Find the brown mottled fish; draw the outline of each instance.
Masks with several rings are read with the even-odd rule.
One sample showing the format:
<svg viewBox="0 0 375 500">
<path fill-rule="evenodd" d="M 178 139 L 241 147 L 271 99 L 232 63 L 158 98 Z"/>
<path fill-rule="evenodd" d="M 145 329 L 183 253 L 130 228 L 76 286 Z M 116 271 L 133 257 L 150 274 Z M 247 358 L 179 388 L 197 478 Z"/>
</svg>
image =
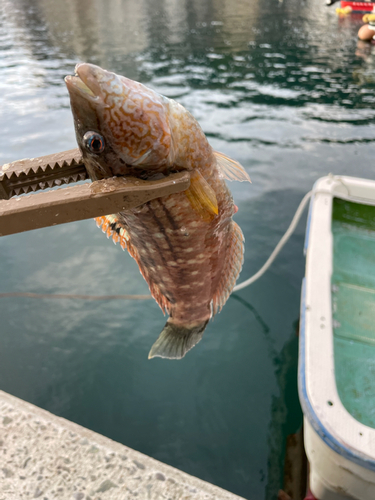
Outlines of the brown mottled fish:
<svg viewBox="0 0 375 500">
<path fill-rule="evenodd" d="M 67 76 L 65 80 L 69 91 L 78 144 L 92 180 L 116 176 L 134 176 L 147 179 L 183 170 L 191 171 L 191 182 L 189 190 L 156 199 L 134 209 L 96 219 L 103 230 L 126 249 L 136 261 L 155 299 L 163 311 L 169 314 L 167 323 L 150 351 L 149 358 L 157 356 L 178 359 L 200 341 L 209 319 L 221 309 L 229 297 L 241 269 L 243 260 L 243 237 L 240 227 L 231 219 L 236 209 L 224 179 L 251 181 L 242 166 L 224 155 L 213 150 L 198 123 L 184 107 L 139 83 L 92 65 L 83 63 L 76 66 L 76 76 Z"/>
</svg>

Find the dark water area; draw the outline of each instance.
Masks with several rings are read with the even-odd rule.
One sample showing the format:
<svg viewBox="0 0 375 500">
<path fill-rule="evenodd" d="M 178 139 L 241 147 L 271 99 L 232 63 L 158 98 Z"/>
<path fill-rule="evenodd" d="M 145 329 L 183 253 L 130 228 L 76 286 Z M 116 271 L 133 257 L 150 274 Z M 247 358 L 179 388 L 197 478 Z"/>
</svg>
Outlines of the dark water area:
<svg viewBox="0 0 375 500">
<path fill-rule="evenodd" d="M 239 211 L 235 217 L 246 237 L 246 253 L 240 282 L 259 270 L 288 225 L 301 199 L 318 177 L 331 173 L 373 178 L 375 146 L 375 47 L 356 42 L 361 16 L 340 18 L 321 1 L 161 0 L 1 0 L 0 5 L 0 163 L 67 150 L 76 146 L 68 95 L 62 77 L 73 72 L 76 61 L 92 62 L 137 80 L 182 103 L 198 119 L 213 147 L 240 161 L 252 178 L 252 184 L 230 183 Z M 248 499 L 273 500 L 282 484 L 285 437 L 300 428 L 302 416 L 298 401 L 296 380 L 300 289 L 304 268 L 303 248 L 304 220 L 268 272 L 258 282 L 232 296 L 222 311 L 209 326 L 201 343 L 179 362 L 147 358 L 149 350 L 166 321 L 154 301 L 91 301 L 18 298 L 0 298 L 0 388 L 6 391 Z M 0 292 L 29 292 L 109 295 L 148 293 L 134 260 L 106 239 L 91 220 L 0 238 Z"/>
</svg>

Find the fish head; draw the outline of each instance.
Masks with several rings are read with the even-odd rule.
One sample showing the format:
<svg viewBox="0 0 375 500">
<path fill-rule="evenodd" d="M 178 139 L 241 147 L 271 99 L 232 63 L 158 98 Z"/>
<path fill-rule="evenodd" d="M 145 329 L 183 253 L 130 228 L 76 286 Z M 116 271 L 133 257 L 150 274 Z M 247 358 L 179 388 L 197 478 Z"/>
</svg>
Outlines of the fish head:
<svg viewBox="0 0 375 500">
<path fill-rule="evenodd" d="M 69 92 L 76 133 L 77 141 L 90 176 L 94 180 L 119 175 L 133 175 L 138 169 L 142 171 L 161 172 L 166 171 L 173 162 L 173 147 L 168 116 L 168 99 L 139 83 L 101 68 L 92 64 L 82 63 L 76 65 L 75 76 L 66 76 L 65 81 Z"/>
</svg>

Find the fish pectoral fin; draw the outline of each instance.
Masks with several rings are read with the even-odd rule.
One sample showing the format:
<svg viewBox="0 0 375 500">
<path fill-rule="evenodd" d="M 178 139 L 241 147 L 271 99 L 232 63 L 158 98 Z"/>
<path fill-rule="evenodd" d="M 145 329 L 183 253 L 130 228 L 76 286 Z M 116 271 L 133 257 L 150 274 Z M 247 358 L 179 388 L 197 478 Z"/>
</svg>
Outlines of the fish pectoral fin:
<svg viewBox="0 0 375 500">
<path fill-rule="evenodd" d="M 167 322 L 164 328 L 160 334 L 157 340 L 152 347 L 148 357 L 150 359 L 156 357 L 171 359 L 180 359 L 184 357 L 186 353 L 200 341 L 202 337 L 208 321 L 202 323 L 194 326 L 186 326 L 186 327 L 174 324 L 170 317 Z"/>
<path fill-rule="evenodd" d="M 242 182 L 243 181 L 247 181 L 251 183 L 251 179 L 241 164 L 220 152 L 214 151 L 214 154 L 216 158 L 218 166 L 220 170 L 223 177 L 228 180 L 234 180 Z"/>
<path fill-rule="evenodd" d="M 95 218 L 96 223 L 98 227 L 101 227 L 102 231 L 106 234 L 108 238 L 111 236 L 115 244 L 119 242 L 124 251 L 127 247 L 130 253 L 129 245 L 130 243 L 130 237 L 127 231 L 125 226 L 121 223 L 116 214 L 111 215 L 103 216 Z"/>
<path fill-rule="evenodd" d="M 222 309 L 233 289 L 242 267 L 244 251 L 244 238 L 240 227 L 232 220 L 233 227 L 232 228 L 230 240 L 225 263 L 218 286 L 213 297 L 212 308 L 212 314 L 214 315 Z"/>
<path fill-rule="evenodd" d="M 203 176 L 198 170 L 194 170 L 190 177 L 190 187 L 185 192 L 186 195 L 193 209 L 200 214 L 202 218 L 210 220 L 216 215 L 218 214 L 218 204 L 215 192 L 214 191 Z"/>
</svg>

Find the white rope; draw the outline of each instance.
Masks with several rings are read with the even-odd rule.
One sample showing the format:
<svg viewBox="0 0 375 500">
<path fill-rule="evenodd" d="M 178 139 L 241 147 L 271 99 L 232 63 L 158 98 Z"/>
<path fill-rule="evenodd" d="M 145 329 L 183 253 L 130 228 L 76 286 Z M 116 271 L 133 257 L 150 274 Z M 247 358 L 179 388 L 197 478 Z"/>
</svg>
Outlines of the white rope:
<svg viewBox="0 0 375 500">
<path fill-rule="evenodd" d="M 312 195 L 319 194 L 325 194 L 339 198 L 347 201 L 359 203 L 365 203 L 369 205 L 375 205 L 375 200 L 371 199 L 361 198 L 352 195 L 343 180 L 339 177 L 335 177 L 335 180 L 341 184 L 348 192 L 348 194 L 321 189 L 317 190 L 312 190 L 307 193 L 306 194 L 301 201 L 297 209 L 289 227 L 273 251 L 268 259 L 258 272 L 243 282 L 238 284 L 233 288 L 232 293 L 240 290 L 250 285 L 260 278 L 270 267 L 281 250 L 293 233 L 297 225 L 306 206 Z"/>
<path fill-rule="evenodd" d="M 270 267 L 281 250 L 293 233 L 299 221 L 307 203 L 310 199 L 314 191 L 309 191 L 304 197 L 300 203 L 290 224 L 287 230 L 263 266 L 259 270 L 259 271 L 249 278 L 243 282 L 239 284 L 234 287 L 232 292 L 236 292 L 250 285 L 260 278 Z"/>
</svg>

